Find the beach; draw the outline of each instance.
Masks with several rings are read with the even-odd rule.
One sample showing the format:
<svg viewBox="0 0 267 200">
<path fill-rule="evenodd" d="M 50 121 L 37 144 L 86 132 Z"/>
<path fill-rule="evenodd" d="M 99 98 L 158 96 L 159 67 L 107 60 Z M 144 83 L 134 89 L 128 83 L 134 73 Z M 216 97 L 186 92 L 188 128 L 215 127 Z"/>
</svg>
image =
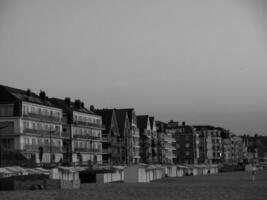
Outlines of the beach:
<svg viewBox="0 0 267 200">
<path fill-rule="evenodd" d="M 77 190 L 51 190 L 29 191 L 0 191 L 0 200 L 17 200 L 21 199 L 28 200 L 83 200 L 88 199 L 92 200 L 107 199 L 151 199 L 158 200 L 156 199 L 197 200 L 207 199 L 212 200 L 212 199 L 221 200 L 239 200 L 237 199 L 247 200 L 251 199 L 256 200 L 267 199 L 267 171 L 256 171 L 256 178 L 255 182 L 252 182 L 251 177 L 251 172 L 233 172 L 221 173 L 216 175 L 198 176 L 192 176 L 172 178 L 165 178 L 154 182 L 148 183 L 131 184 L 121 183 L 97 184 L 82 184 L 81 189 Z"/>
</svg>

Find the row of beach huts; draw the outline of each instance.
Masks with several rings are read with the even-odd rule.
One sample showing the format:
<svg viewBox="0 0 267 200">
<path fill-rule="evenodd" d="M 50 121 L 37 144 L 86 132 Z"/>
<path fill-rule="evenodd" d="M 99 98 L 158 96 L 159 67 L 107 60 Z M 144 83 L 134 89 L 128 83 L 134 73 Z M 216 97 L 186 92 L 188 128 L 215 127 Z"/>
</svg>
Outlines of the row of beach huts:
<svg viewBox="0 0 267 200">
<path fill-rule="evenodd" d="M 80 188 L 80 183 L 110 183 L 114 182 L 135 183 L 147 183 L 167 177 L 173 177 L 192 176 L 213 174 L 217 174 L 219 171 L 219 165 L 154 165 L 138 164 L 140 165 L 124 166 L 113 166 L 111 170 L 94 170 L 83 167 L 59 167 L 51 169 L 37 168 L 8 167 L 0 168 L 0 190 L 11 189 L 11 190 L 32 189 L 65 189 L 63 188 L 71 189 Z"/>
</svg>

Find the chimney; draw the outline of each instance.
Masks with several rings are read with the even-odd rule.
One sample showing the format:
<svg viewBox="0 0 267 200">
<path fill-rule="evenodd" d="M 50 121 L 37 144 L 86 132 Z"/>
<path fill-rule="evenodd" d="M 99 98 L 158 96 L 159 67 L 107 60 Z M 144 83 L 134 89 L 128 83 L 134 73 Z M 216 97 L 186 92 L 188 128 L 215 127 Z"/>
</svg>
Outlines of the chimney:
<svg viewBox="0 0 267 200">
<path fill-rule="evenodd" d="M 64 100 L 66 105 L 69 106 L 71 105 L 71 101 L 70 97 L 66 97 L 65 100 Z"/>
<path fill-rule="evenodd" d="M 26 94 L 27 92 L 27 96 L 30 96 L 31 94 L 31 90 L 29 89 L 28 88 Z"/>
<path fill-rule="evenodd" d="M 45 92 L 41 90 L 39 94 L 40 99 L 44 101 L 46 100 L 46 93 Z"/>
<path fill-rule="evenodd" d="M 84 108 L 84 102 L 81 102 L 81 108 Z"/>
<path fill-rule="evenodd" d="M 79 108 L 77 109 L 81 108 L 81 103 L 79 99 L 75 100 L 75 104 L 74 102 L 76 108 Z"/>
<path fill-rule="evenodd" d="M 94 112 L 95 109 L 93 105 L 90 106 L 90 111 Z"/>
<path fill-rule="evenodd" d="M 183 126 L 187 125 L 186 124 L 183 120 L 182 125 Z"/>
</svg>

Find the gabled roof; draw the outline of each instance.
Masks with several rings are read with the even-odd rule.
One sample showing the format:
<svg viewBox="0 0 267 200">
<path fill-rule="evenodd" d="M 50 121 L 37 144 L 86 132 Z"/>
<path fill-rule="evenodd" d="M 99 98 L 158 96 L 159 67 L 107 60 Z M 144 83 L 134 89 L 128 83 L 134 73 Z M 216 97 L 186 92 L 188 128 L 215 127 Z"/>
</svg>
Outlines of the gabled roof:
<svg viewBox="0 0 267 200">
<path fill-rule="evenodd" d="M 149 122 L 148 119 L 149 121 L 149 116 L 147 115 L 138 115 L 137 118 L 137 127 L 140 129 L 146 129 L 148 125 L 147 123 Z"/>
<path fill-rule="evenodd" d="M 107 132 L 109 132 L 111 127 L 112 119 L 114 111 L 114 109 L 97 109 L 93 111 L 95 112 L 94 113 L 98 115 L 102 116 L 102 122 L 105 126 L 106 129 L 104 130 Z"/>
<path fill-rule="evenodd" d="M 81 107 L 79 108 L 75 107 L 75 106 L 74 102 L 70 102 L 70 106 L 68 106 L 65 102 L 65 100 L 57 98 L 50 98 L 50 101 L 57 107 L 63 109 L 64 113 L 65 112 L 75 111 L 83 113 L 88 114 L 94 115 L 94 113 L 89 110 L 85 107 Z"/>
<path fill-rule="evenodd" d="M 127 120 L 129 121 L 128 115 L 127 112 L 123 111 L 124 110 L 119 110 L 115 109 L 116 116 L 119 130 L 121 137 L 124 136 L 125 125 L 126 125 Z"/>
<path fill-rule="evenodd" d="M 149 117 L 150 124 L 151 130 L 153 129 L 154 119 L 154 117 Z"/>
<path fill-rule="evenodd" d="M 29 90 L 23 90 L 15 88 L 10 87 L 8 86 L 0 85 L 0 87 L 2 87 L 4 89 L 14 97 L 18 100 L 32 103 L 36 104 L 43 105 L 51 107 L 56 107 L 56 106 L 52 104 L 48 98 L 46 96 L 45 100 L 41 99 L 40 96 Z"/>
<path fill-rule="evenodd" d="M 134 108 L 128 108 L 124 109 L 116 109 L 122 111 L 127 112 L 128 116 L 129 122 L 132 123 L 132 113 L 134 110 Z"/>
</svg>

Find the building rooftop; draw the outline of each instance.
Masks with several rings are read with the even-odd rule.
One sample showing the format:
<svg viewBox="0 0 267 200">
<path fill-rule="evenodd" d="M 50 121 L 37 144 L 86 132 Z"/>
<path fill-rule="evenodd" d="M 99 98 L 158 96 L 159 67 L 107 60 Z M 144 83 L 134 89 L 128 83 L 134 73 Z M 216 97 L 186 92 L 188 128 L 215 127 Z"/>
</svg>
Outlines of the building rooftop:
<svg viewBox="0 0 267 200">
<path fill-rule="evenodd" d="M 69 113 L 67 112 L 74 111 L 79 112 L 87 114 L 95 115 L 95 114 L 84 106 L 84 103 L 79 100 L 77 100 L 74 102 L 71 101 L 70 98 L 66 98 L 65 100 L 57 98 L 50 98 L 50 101 L 57 107 L 63 109 L 63 111 Z"/>
<path fill-rule="evenodd" d="M 149 117 L 148 115 L 138 115 L 137 118 L 137 127 L 140 129 L 146 129 L 148 125 L 147 123 L 150 121 L 148 121 Z"/>
<path fill-rule="evenodd" d="M 25 90 L 14 88 L 8 86 L 0 85 L 0 88 L 2 88 L 7 92 L 12 95 L 12 96 L 18 100 L 32 103 L 36 104 L 43 105 L 51 107 L 56 107 L 50 100 L 46 95 L 44 91 L 40 91 L 40 95 L 38 95 L 30 90 L 30 89 Z"/>
</svg>

